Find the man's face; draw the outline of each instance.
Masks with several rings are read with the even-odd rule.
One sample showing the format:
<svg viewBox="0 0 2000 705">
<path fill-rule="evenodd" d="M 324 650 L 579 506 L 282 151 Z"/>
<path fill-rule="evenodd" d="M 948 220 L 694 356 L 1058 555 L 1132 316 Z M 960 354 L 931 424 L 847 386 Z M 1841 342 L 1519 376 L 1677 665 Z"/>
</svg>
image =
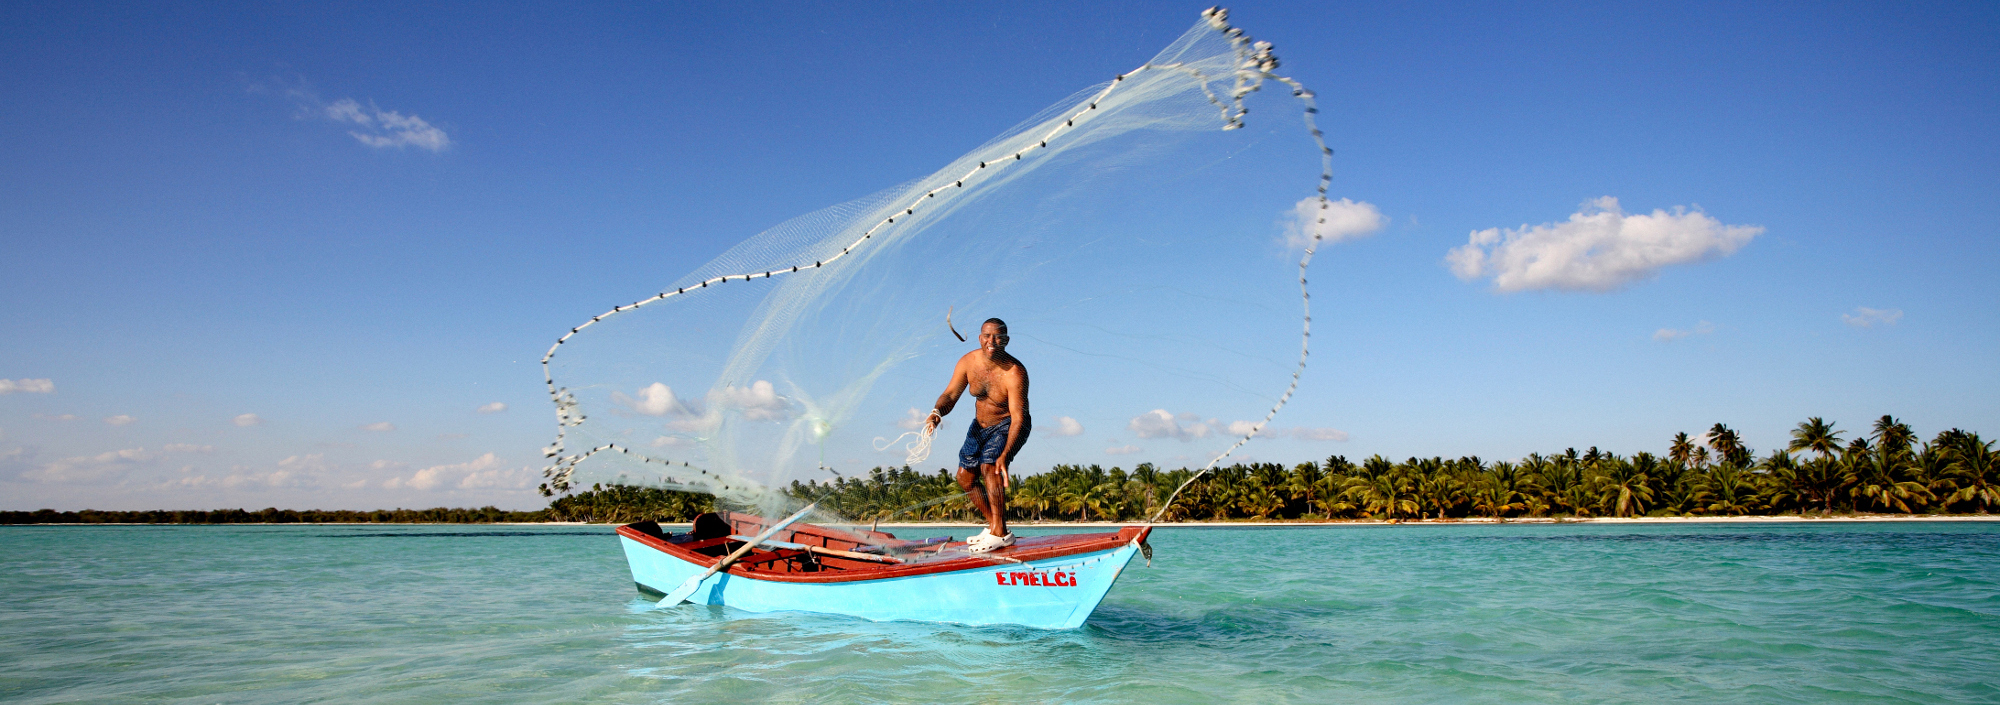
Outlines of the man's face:
<svg viewBox="0 0 2000 705">
<path fill-rule="evenodd" d="M 995 324 L 988 323 L 983 325 L 979 334 L 981 349 L 987 352 L 990 358 L 1003 352 L 1008 342 L 1008 336 Z"/>
</svg>

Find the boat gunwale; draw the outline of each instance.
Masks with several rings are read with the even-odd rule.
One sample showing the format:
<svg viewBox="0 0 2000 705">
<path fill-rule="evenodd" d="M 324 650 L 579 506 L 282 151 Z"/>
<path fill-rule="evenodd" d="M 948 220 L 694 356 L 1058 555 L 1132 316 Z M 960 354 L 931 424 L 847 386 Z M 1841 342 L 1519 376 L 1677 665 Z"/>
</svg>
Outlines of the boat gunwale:
<svg viewBox="0 0 2000 705">
<path fill-rule="evenodd" d="M 1142 541 L 1152 531 L 1150 526 L 1126 526 L 1115 532 L 1055 535 L 1065 537 L 1088 536 L 1102 537 L 1050 546 L 1011 547 L 989 554 L 972 554 L 950 559 L 917 563 L 891 564 L 806 573 L 749 571 L 739 563 L 721 572 L 741 578 L 772 582 L 799 583 L 845 583 L 900 578 L 972 570 L 1113 550 Z M 722 558 L 695 552 L 627 524 L 617 527 L 618 535 L 704 569 Z M 800 530 L 825 529 L 817 526 L 800 524 Z"/>
</svg>

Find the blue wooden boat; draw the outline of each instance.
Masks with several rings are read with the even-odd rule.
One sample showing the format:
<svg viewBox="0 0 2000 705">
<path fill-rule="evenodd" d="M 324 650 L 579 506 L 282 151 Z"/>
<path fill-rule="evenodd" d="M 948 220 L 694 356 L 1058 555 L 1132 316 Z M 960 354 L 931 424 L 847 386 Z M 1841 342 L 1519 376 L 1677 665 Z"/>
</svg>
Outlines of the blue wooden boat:
<svg viewBox="0 0 2000 705">
<path fill-rule="evenodd" d="M 846 530 L 801 523 L 788 526 L 731 566 L 703 580 L 687 600 L 699 604 L 722 605 L 754 612 L 803 611 L 849 615 L 867 619 L 949 622 L 976 625 L 1008 624 L 1050 629 L 1077 629 L 1089 617 L 1135 554 L 1151 552 L 1145 541 L 1151 527 L 1125 527 L 1116 532 L 1020 537 L 1013 546 L 989 553 L 967 553 L 964 542 L 946 540 L 904 541 L 880 530 Z M 619 527 L 618 532 L 635 583 L 642 592 L 658 597 L 702 573 L 770 525 L 768 519 L 744 513 L 720 512 L 699 516 L 689 532 L 673 535 L 649 520 Z"/>
</svg>

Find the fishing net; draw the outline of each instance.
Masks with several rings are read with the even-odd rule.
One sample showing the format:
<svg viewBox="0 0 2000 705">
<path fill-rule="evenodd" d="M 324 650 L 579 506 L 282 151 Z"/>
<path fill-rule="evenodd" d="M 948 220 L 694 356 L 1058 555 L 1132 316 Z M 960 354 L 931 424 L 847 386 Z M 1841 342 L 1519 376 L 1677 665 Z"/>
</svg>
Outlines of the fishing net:
<svg viewBox="0 0 2000 705">
<path fill-rule="evenodd" d="M 1306 269 L 1322 223 L 1330 155 L 1314 127 L 1312 95 L 1278 74 L 1269 48 L 1226 24 L 1226 12 L 1214 11 L 1140 68 L 1078 92 L 928 175 L 857 200 L 802 215 L 755 235 L 653 294 L 594 317 L 562 337 L 543 360 L 559 423 L 545 493 L 598 483 L 634 484 L 709 493 L 728 504 L 782 515 L 789 483 L 906 464 L 923 471 L 954 467 L 973 406 L 968 397 L 930 439 L 917 432 L 960 356 L 974 350 L 980 320 L 1005 319 L 1016 355 L 1031 374 L 1032 436 L 1012 466 L 1016 474 L 1107 459 L 1203 468 L 1255 436 L 1290 396 L 1304 367 Z"/>
</svg>

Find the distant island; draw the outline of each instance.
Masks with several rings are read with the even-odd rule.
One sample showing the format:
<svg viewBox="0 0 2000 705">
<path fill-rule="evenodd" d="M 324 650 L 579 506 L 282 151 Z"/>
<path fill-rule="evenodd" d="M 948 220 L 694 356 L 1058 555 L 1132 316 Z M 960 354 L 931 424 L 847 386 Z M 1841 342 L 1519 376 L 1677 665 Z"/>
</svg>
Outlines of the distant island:
<svg viewBox="0 0 2000 705">
<path fill-rule="evenodd" d="M 1592 448 L 1490 463 L 1477 457 L 1388 459 L 1376 454 L 1356 464 L 1339 455 L 1286 467 L 1272 462 L 1219 467 L 1189 485 L 1160 512 L 1175 490 L 1197 474 L 1195 469 L 1160 470 L 1148 462 L 1128 471 L 1118 467 L 1058 465 L 1047 472 L 1012 479 L 1008 510 L 1013 519 L 1038 522 L 1144 521 L 1159 513 L 1162 521 L 1290 521 L 1561 518 L 1889 514 L 1987 514 L 2000 500 L 2000 452 L 1976 434 L 1952 428 L 1920 443 L 1909 425 L 1883 415 L 1868 432 L 1843 443 L 1844 432 L 1817 416 L 1797 425 L 1786 448 L 1759 457 L 1726 425 L 1717 423 L 1698 439 L 1677 433 L 1663 456 L 1641 451 L 1626 457 Z M 111 523 L 433 523 L 686 521 L 716 507 L 711 495 L 649 487 L 595 485 L 591 489 L 557 497 L 543 511 L 513 512 L 494 508 L 360 511 L 333 510 L 0 512 L 0 524 Z M 863 477 L 792 483 L 786 493 L 859 521 L 977 521 L 949 472 L 876 467 Z"/>
</svg>

